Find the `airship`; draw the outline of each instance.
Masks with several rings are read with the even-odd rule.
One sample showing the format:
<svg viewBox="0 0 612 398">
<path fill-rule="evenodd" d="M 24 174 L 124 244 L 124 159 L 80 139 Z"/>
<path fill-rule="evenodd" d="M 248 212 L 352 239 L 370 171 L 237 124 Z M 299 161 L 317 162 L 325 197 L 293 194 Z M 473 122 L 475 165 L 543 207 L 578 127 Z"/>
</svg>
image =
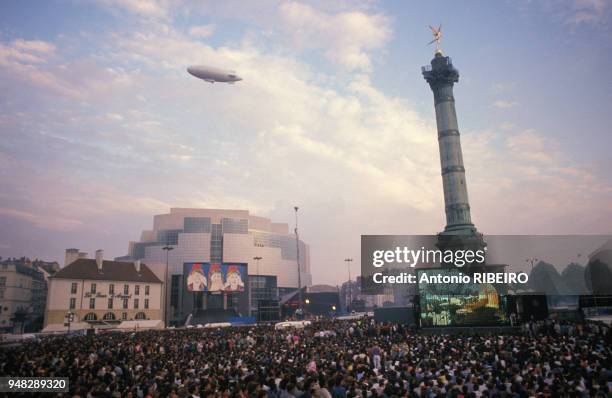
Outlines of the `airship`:
<svg viewBox="0 0 612 398">
<path fill-rule="evenodd" d="M 213 67 L 201 65 L 197 65 L 195 66 L 191 66 L 186 69 L 192 75 L 207 82 L 212 83 L 219 82 L 233 84 L 238 81 L 243 80 L 233 71 L 229 71 Z"/>
</svg>

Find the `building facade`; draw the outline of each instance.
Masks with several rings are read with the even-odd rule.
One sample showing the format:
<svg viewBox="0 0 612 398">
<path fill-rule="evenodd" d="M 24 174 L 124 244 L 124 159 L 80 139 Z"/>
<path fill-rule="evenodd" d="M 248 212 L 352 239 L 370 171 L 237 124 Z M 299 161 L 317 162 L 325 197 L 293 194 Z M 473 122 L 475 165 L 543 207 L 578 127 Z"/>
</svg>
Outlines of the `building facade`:
<svg viewBox="0 0 612 398">
<path fill-rule="evenodd" d="M 251 275 L 248 281 L 249 301 L 250 315 L 256 318 L 257 321 L 262 321 L 267 322 L 280 320 L 279 295 L 276 276 L 264 275 Z"/>
<path fill-rule="evenodd" d="M 202 298 L 193 296 L 186 288 L 186 280 L 184 274 L 184 263 L 229 263 L 246 264 L 249 276 L 263 275 L 275 276 L 278 288 L 298 288 L 297 256 L 298 250 L 294 233 L 290 233 L 288 223 L 274 223 L 269 219 L 252 215 L 246 210 L 172 208 L 169 213 L 154 216 L 153 229 L 143 231 L 138 242 L 130 242 L 128 255 L 117 259 L 130 261 L 141 260 L 150 266 L 161 279 L 165 278 L 167 262 L 167 293 L 168 297 L 167 308 L 170 322 L 179 323 L 194 311 L 194 307 L 201 309 L 220 307 L 227 308 L 228 300 L 243 308 L 239 315 L 253 315 L 248 297 L 244 300 L 236 295 L 223 296 L 208 294 Z M 301 284 L 308 287 L 311 283 L 309 246 L 299 240 L 299 257 Z M 254 257 L 260 257 L 259 264 L 255 262 Z M 236 304 L 243 301 L 244 305 Z"/>
<path fill-rule="evenodd" d="M 38 331 L 42 325 L 42 318 L 44 311 L 47 292 L 46 271 L 40 268 L 33 262 L 26 258 L 8 259 L 0 262 L 0 331 L 10 333 L 31 332 Z"/>
<path fill-rule="evenodd" d="M 71 330 L 104 327 L 112 328 L 135 327 L 139 324 L 143 327 L 161 327 L 163 323 L 162 302 L 162 282 L 147 265 L 140 262 L 123 262 L 103 260 L 103 251 L 97 251 L 96 259 L 78 258 L 50 277 L 45 315 L 45 331 Z"/>
</svg>

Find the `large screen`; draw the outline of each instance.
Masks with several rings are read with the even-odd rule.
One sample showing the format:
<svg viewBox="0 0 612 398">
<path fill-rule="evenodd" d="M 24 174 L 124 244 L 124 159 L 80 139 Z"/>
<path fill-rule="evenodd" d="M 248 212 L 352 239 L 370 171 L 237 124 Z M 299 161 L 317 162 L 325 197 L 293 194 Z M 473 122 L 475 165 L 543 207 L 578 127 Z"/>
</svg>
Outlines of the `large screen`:
<svg viewBox="0 0 612 398">
<path fill-rule="evenodd" d="M 419 283 L 418 288 L 420 299 L 420 314 L 421 326 L 425 327 L 432 326 L 455 326 L 502 325 L 507 323 L 507 318 L 505 314 L 505 297 L 500 295 L 494 285 L 486 283 L 469 283 L 461 284 L 439 283 Z M 454 275 L 460 272 L 453 269 L 422 269 L 418 271 L 418 281 L 422 272 L 431 275 Z"/>
<path fill-rule="evenodd" d="M 240 292 L 244 291 L 247 274 L 247 270 L 245 264 L 237 263 L 207 263 L 200 262 L 196 263 L 184 263 L 184 272 L 187 290 L 193 292 Z"/>
</svg>

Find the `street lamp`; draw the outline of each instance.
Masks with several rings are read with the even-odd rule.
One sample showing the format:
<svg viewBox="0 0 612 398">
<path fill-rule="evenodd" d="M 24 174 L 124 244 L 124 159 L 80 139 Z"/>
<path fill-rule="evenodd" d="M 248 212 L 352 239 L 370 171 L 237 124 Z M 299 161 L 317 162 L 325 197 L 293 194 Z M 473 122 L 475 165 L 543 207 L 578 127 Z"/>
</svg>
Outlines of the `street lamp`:
<svg viewBox="0 0 612 398">
<path fill-rule="evenodd" d="M 353 260 L 352 258 L 347 258 L 344 260 L 347 264 L 348 274 L 349 282 L 348 280 L 349 296 L 349 304 L 347 307 L 347 312 L 350 312 L 350 307 L 352 304 L 352 293 L 351 278 L 351 274 L 350 265 Z"/>
<path fill-rule="evenodd" d="M 162 248 L 166 253 L 166 265 L 165 269 L 164 292 L 163 298 L 164 308 L 164 327 L 166 328 L 168 327 L 167 320 L 167 308 L 168 310 L 167 301 L 168 279 L 169 257 L 169 251 L 175 249 L 168 244 Z"/>
<path fill-rule="evenodd" d="M 294 205 L 295 215 L 295 227 L 296 249 L 296 258 L 298 277 L 298 309 L 301 313 L 302 305 L 302 301 L 301 280 L 300 262 L 299 255 L 299 245 L 298 222 L 298 213 L 299 207 Z"/>
<path fill-rule="evenodd" d="M 257 275 L 256 282 L 258 286 L 259 284 L 259 261 L 264 257 L 258 256 L 253 257 L 253 258 L 256 262 L 256 271 Z M 258 298 L 257 301 L 257 322 L 261 321 L 260 320 L 260 298 Z M 253 295 L 253 289 L 251 289 L 251 298 Z"/>
</svg>

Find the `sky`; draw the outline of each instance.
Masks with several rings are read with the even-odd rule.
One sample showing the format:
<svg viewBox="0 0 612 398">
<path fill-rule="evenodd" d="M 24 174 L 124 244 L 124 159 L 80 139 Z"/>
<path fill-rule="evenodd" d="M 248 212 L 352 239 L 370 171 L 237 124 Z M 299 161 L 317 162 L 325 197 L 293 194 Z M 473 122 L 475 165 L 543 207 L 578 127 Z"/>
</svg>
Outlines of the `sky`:
<svg viewBox="0 0 612 398">
<path fill-rule="evenodd" d="M 445 224 L 433 99 L 419 69 L 434 56 L 428 25 L 443 25 L 442 49 L 461 73 L 455 93 L 473 221 L 483 234 L 612 234 L 612 90 L 612 3 L 605 0 L 416 2 L 379 1 L 291 1 L 85 0 L 4 1 L 0 3 L 0 255 L 63 261 L 64 248 L 73 247 L 92 253 L 101 247 L 108 258 L 127 254 L 128 241 L 138 239 L 141 230 L 151 228 L 153 216 L 177 207 L 248 209 L 254 214 L 293 224 L 293 206 L 300 206 L 300 236 L 310 245 L 313 282 L 335 284 L 347 279 L 344 258 L 355 257 L 353 275 L 357 274 L 361 234 L 436 234 Z M 187 65 L 204 64 L 236 71 L 244 80 L 234 85 L 204 83 L 185 73 Z"/>
</svg>

